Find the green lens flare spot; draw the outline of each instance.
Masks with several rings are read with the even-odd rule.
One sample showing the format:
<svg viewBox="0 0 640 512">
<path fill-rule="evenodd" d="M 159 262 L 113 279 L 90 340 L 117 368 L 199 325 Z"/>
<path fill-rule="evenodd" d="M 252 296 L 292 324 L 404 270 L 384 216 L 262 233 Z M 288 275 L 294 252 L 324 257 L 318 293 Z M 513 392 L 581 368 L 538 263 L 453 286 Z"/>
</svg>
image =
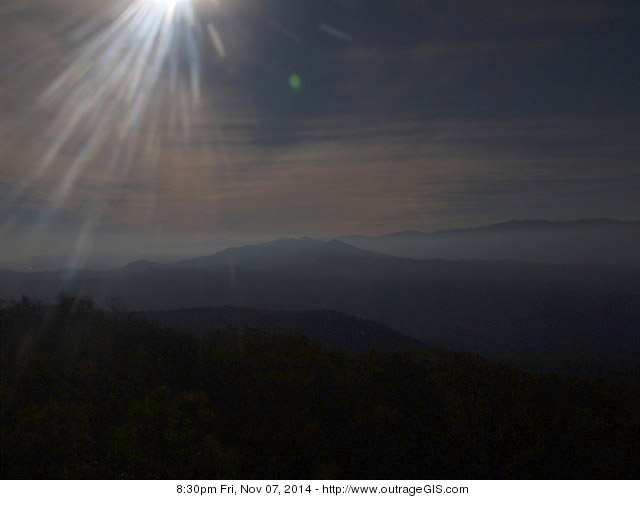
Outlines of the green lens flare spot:
<svg viewBox="0 0 640 512">
<path fill-rule="evenodd" d="M 294 73 L 289 76 L 289 84 L 292 89 L 296 92 L 300 92 L 302 88 L 302 82 L 301 77 L 296 73 Z"/>
</svg>

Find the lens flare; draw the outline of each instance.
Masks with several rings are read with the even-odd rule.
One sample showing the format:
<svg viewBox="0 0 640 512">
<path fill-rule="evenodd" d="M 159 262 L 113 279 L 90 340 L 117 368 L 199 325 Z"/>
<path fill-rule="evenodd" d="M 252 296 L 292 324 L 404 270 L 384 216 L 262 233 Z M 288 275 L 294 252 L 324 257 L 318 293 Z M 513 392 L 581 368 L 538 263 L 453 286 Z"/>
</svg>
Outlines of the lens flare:
<svg viewBox="0 0 640 512">
<path fill-rule="evenodd" d="M 38 190 L 49 206 L 41 209 L 40 218 L 33 224 L 32 237 L 37 238 L 66 206 L 72 193 L 81 183 L 81 177 L 90 175 L 92 182 L 125 183 L 130 172 L 148 173 L 137 178 L 153 182 L 160 178 L 153 175 L 168 139 L 187 141 L 201 109 L 201 83 L 203 62 L 200 43 L 207 32 L 198 19 L 193 0 L 130 0 L 108 14 L 109 22 L 96 31 L 88 28 L 83 39 L 77 43 L 73 59 L 41 95 L 35 109 L 38 115 L 44 115 L 51 120 L 40 139 L 48 141 L 31 172 L 26 176 L 17 194 L 26 196 Z M 89 206 L 91 222 L 100 223 L 102 213 L 99 205 Z M 82 233 L 90 232 L 93 226 L 83 226 Z M 216 44 L 222 49 L 221 35 Z"/>
</svg>

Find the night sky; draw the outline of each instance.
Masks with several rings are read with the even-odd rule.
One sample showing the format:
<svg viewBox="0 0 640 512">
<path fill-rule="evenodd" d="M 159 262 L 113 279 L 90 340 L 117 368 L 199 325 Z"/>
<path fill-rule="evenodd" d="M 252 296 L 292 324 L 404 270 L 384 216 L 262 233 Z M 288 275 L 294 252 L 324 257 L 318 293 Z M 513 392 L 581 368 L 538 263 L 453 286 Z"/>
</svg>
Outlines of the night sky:
<svg viewBox="0 0 640 512">
<path fill-rule="evenodd" d="M 570 219 L 602 216 L 634 221 L 640 218 L 640 6 L 639 2 L 583 1 L 272 0 L 3 0 L 0 5 L 0 230 L 5 257 L 18 257 L 57 241 L 80 246 L 105 237 L 170 244 L 184 238 L 203 239 L 221 235 L 243 239 L 288 235 L 327 237 L 351 233 L 376 234 L 408 229 L 429 230 L 480 225 L 517 218 Z"/>
</svg>

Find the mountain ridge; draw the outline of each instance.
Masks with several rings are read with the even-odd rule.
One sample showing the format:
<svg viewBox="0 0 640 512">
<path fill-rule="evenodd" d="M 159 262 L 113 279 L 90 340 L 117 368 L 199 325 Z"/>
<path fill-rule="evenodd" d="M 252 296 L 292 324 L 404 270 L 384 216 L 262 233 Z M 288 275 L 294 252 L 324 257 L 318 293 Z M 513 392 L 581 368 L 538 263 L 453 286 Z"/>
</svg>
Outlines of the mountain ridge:
<svg viewBox="0 0 640 512">
<path fill-rule="evenodd" d="M 264 268 L 274 265 L 282 266 L 285 260 L 292 262 L 297 259 L 303 261 L 311 259 L 316 261 L 320 258 L 337 258 L 346 259 L 362 257 L 367 258 L 389 258 L 389 256 L 358 248 L 350 244 L 337 240 L 324 241 L 310 238 L 297 238 L 285 237 L 273 241 L 237 247 L 228 248 L 212 255 L 180 261 L 171 266 L 178 268 L 211 268 L 233 266 L 252 268 L 256 266 Z"/>
<path fill-rule="evenodd" d="M 331 348 L 357 352 L 372 350 L 387 352 L 414 350 L 437 350 L 427 344 L 374 321 L 333 310 L 300 310 L 296 311 L 274 310 L 228 306 L 201 308 L 186 308 L 174 310 L 155 310 L 137 311 L 133 313 L 155 324 L 202 337 L 212 332 L 231 328 L 246 331 L 274 332 L 283 334 L 303 332 L 311 338 Z"/>
<path fill-rule="evenodd" d="M 445 234 L 511 229 L 532 228 L 587 227 L 618 226 L 623 226 L 636 227 L 640 226 L 640 220 L 629 221 L 625 221 L 609 218 L 581 218 L 576 220 L 564 221 L 537 219 L 511 219 L 506 221 L 471 227 L 446 229 L 439 229 L 432 231 L 425 231 L 412 229 L 379 234 L 380 235 L 364 235 L 356 233 L 337 237 L 336 240 L 343 240 L 361 238 L 371 239 L 392 237 L 397 236 L 429 236 Z"/>
<path fill-rule="evenodd" d="M 442 230 L 431 232 L 406 231 L 377 236 L 353 235 L 339 239 L 363 249 L 404 258 L 463 260 L 479 259 L 488 260 L 504 259 L 536 262 L 559 263 L 591 263 L 640 265 L 640 221 L 622 221 L 602 218 L 598 219 L 580 219 L 571 221 L 517 220 L 472 228 Z"/>
<path fill-rule="evenodd" d="M 371 319 L 405 335 L 444 349 L 467 351 L 502 360 L 518 360 L 545 370 L 569 368 L 567 361 L 577 367 L 618 368 L 636 364 L 639 358 L 638 335 L 640 331 L 640 268 L 616 265 L 576 265 L 497 261 L 412 260 L 388 256 L 382 257 L 338 243 L 289 240 L 275 244 L 276 249 L 267 262 L 260 265 L 262 254 L 275 246 L 266 244 L 235 250 L 250 254 L 253 268 L 246 268 L 237 262 L 229 264 L 229 252 L 214 260 L 215 264 L 198 268 L 138 262 L 123 270 L 31 273 L 0 273 L 0 299 L 20 298 L 23 294 L 52 303 L 60 292 L 72 296 L 91 297 L 104 308 L 114 299 L 121 299 L 129 308 L 139 310 L 163 310 L 230 306 L 268 310 L 335 310 L 353 316 Z M 610 350 L 613 339 L 617 350 Z"/>
</svg>

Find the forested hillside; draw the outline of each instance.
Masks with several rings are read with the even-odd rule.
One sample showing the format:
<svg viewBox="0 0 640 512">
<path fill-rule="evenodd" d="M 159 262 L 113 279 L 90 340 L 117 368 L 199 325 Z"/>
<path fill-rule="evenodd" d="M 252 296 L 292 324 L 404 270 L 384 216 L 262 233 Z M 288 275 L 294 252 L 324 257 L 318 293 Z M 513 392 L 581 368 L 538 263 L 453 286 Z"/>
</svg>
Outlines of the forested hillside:
<svg viewBox="0 0 640 512">
<path fill-rule="evenodd" d="M 402 334 L 379 323 L 333 311 L 276 311 L 226 306 L 217 308 L 200 308 L 173 310 L 141 311 L 136 313 L 152 323 L 190 333 L 199 337 L 206 336 L 212 331 L 218 331 L 232 328 L 242 331 L 253 330 L 276 333 L 303 333 L 325 346 L 354 352 L 372 350 L 383 352 L 393 352 L 418 350 L 436 353 L 440 350 Z"/>
<path fill-rule="evenodd" d="M 638 388 L 612 386 L 601 381 L 530 375 L 488 362 L 476 356 L 445 353 L 380 354 L 373 352 L 354 354 L 328 349 L 300 335 L 229 331 L 214 333 L 201 339 L 154 326 L 124 310 L 101 312 L 88 300 L 60 299 L 55 307 L 46 307 L 25 299 L 0 307 L 0 455 L 0 478 L 284 478 L 390 478 L 413 479 L 442 478 L 638 478 L 640 413 Z"/>
</svg>

